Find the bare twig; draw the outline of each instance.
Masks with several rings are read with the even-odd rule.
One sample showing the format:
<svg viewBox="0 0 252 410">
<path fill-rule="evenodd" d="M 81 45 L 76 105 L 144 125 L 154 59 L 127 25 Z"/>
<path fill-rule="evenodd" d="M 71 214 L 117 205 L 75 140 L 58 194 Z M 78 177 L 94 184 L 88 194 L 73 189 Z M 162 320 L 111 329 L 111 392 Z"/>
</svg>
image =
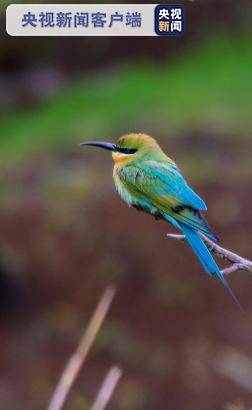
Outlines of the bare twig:
<svg viewBox="0 0 252 410">
<path fill-rule="evenodd" d="M 120 368 L 116 366 L 115 366 L 110 369 L 105 378 L 99 391 L 96 399 L 94 403 L 91 408 L 91 410 L 104 410 L 106 407 L 110 399 L 119 380 L 122 374 L 122 372 Z"/>
<path fill-rule="evenodd" d="M 113 299 L 116 290 L 112 287 L 107 287 L 99 303 L 96 308 L 85 332 L 82 337 L 78 346 L 75 352 L 71 357 L 66 366 L 62 374 L 49 405 L 48 410 L 58 410 L 62 409 L 63 405 L 70 390 L 77 376 L 79 371 L 85 360 L 87 355 L 102 324 L 110 306 Z"/>
<path fill-rule="evenodd" d="M 216 243 L 200 232 L 199 234 L 206 244 L 206 245 L 211 252 L 215 254 L 219 257 L 225 260 L 226 260 L 232 264 L 231 266 L 223 270 L 222 272 L 224 275 L 228 275 L 236 271 L 241 270 L 252 272 L 252 261 L 251 261 L 240 256 L 220 246 Z M 178 240 L 185 240 L 185 236 L 183 235 L 173 234 L 169 234 L 168 232 L 167 236 Z"/>
</svg>

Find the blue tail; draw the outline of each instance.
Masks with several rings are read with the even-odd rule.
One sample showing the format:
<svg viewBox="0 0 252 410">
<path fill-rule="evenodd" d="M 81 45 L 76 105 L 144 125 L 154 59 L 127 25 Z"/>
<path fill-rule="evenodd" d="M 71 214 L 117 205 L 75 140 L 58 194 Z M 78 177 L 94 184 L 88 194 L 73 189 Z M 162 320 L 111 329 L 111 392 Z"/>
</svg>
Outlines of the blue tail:
<svg viewBox="0 0 252 410">
<path fill-rule="evenodd" d="M 177 222 L 179 226 L 196 255 L 202 264 L 205 270 L 211 275 L 216 274 L 219 279 L 225 287 L 229 293 L 234 302 L 238 305 L 239 309 L 243 312 L 243 310 L 239 302 L 221 272 L 219 268 L 207 247 L 203 241 L 200 237 L 196 230 L 180 222 Z"/>
</svg>

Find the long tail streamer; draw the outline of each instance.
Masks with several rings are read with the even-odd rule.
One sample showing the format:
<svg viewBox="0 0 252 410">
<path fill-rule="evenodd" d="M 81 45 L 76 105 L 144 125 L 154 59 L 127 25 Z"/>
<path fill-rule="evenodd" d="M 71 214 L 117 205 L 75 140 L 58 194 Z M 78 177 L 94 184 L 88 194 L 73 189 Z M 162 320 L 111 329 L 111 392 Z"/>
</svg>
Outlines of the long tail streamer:
<svg viewBox="0 0 252 410">
<path fill-rule="evenodd" d="M 207 273 L 211 275 L 216 274 L 219 279 L 225 287 L 229 293 L 234 302 L 236 303 L 240 310 L 244 313 L 244 312 L 238 300 L 227 282 L 210 252 L 204 242 L 200 237 L 196 230 L 180 222 L 179 221 L 179 226 L 196 255 L 202 264 Z"/>
</svg>

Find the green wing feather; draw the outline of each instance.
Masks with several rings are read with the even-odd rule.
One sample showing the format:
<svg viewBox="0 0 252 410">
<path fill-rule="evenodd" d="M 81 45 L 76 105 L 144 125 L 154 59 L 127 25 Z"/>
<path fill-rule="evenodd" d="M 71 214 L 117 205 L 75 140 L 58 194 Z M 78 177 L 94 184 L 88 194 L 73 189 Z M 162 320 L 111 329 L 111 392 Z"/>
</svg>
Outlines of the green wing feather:
<svg viewBox="0 0 252 410">
<path fill-rule="evenodd" d="M 202 199 L 190 188 L 181 174 L 178 168 L 174 162 L 165 164 L 155 161 L 144 161 L 138 164 L 138 166 L 142 171 L 152 176 L 157 177 L 160 182 L 163 182 L 165 189 L 167 186 L 169 190 L 169 194 L 173 196 L 179 201 L 181 205 L 186 205 L 198 210 L 205 210 L 207 209 L 206 205 Z"/>
<path fill-rule="evenodd" d="M 138 161 L 132 164 L 120 168 L 120 179 L 135 197 L 142 196 L 150 201 L 151 205 L 156 207 L 160 211 L 189 226 L 205 234 L 213 239 L 217 239 L 211 231 L 205 220 L 202 216 L 199 211 L 207 209 L 205 203 L 187 184 L 183 177 L 174 163 L 166 163 L 150 160 L 145 161 Z"/>
</svg>

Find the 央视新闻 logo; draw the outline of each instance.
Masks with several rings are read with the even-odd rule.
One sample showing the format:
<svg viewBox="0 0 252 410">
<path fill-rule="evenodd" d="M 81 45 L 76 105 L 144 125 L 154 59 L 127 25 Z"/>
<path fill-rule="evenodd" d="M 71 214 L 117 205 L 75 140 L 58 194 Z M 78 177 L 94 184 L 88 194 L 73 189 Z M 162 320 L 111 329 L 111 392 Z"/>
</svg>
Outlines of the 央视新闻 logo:
<svg viewBox="0 0 252 410">
<path fill-rule="evenodd" d="M 178 36 L 182 35 L 185 31 L 185 7 L 181 5 L 164 4 L 156 5 L 155 12 L 155 31 L 157 35 L 163 35 Z"/>
</svg>

